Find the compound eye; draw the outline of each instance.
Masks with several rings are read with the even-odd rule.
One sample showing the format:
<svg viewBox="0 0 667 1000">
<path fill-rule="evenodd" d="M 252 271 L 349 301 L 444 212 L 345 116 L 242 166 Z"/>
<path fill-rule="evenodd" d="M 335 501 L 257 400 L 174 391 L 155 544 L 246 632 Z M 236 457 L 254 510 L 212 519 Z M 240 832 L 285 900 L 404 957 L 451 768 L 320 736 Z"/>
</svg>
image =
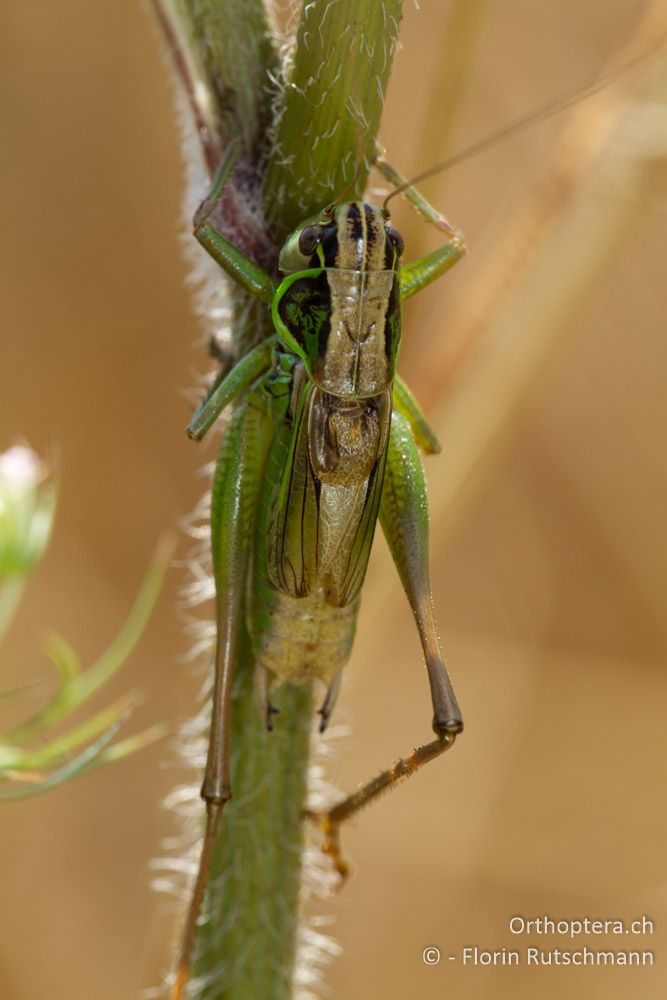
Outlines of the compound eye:
<svg viewBox="0 0 667 1000">
<path fill-rule="evenodd" d="M 404 241 L 402 235 L 397 229 L 390 225 L 386 225 L 386 233 L 389 241 L 396 251 L 398 257 L 402 256 L 404 249 Z"/>
<path fill-rule="evenodd" d="M 318 225 L 308 225 L 300 233 L 298 241 L 298 246 L 299 250 L 304 256 L 309 257 L 313 254 L 322 237 L 322 227 Z"/>
</svg>

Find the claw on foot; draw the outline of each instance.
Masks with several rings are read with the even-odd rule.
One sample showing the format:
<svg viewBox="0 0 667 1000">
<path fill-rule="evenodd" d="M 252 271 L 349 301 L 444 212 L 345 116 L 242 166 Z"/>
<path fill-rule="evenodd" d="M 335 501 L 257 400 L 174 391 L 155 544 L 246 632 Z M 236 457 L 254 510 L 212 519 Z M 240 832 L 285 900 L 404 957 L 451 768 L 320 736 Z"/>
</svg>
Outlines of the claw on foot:
<svg viewBox="0 0 667 1000">
<path fill-rule="evenodd" d="M 338 892 L 343 886 L 350 874 L 350 867 L 343 857 L 340 844 L 340 823 L 333 821 L 329 813 L 306 810 L 306 818 L 315 824 L 319 829 L 322 835 L 322 841 L 320 846 L 321 852 L 330 859 L 333 869 L 338 876 L 338 883 L 335 888 Z"/>
</svg>

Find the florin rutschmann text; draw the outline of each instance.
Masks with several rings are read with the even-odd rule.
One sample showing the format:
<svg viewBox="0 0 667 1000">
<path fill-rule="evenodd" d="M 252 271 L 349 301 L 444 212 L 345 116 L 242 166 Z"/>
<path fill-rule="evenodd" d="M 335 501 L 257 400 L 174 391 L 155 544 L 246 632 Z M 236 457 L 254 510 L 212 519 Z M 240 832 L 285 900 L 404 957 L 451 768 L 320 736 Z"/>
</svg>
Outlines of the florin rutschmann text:
<svg viewBox="0 0 667 1000">
<path fill-rule="evenodd" d="M 550 944 L 522 943 L 519 948 L 504 947 L 492 949 L 475 945 L 464 945 L 456 952 L 450 952 L 446 957 L 453 962 L 460 961 L 463 966 L 474 967 L 497 966 L 652 966 L 655 962 L 654 951 L 635 948 L 609 948 L 609 942 L 601 948 L 582 943 L 576 948 L 555 947 Z M 508 930 L 512 936 L 530 938 L 540 935 L 573 939 L 583 936 L 622 936 L 629 945 L 628 936 L 649 936 L 654 934 L 654 921 L 645 915 L 634 919 L 608 918 L 556 918 L 546 915 L 531 917 L 513 915 L 508 922 Z M 437 965 L 443 956 L 437 945 L 424 949 L 423 959 L 426 965 Z"/>
<path fill-rule="evenodd" d="M 542 948 L 528 945 L 523 952 L 517 949 L 504 948 L 493 950 L 489 950 L 473 946 L 466 946 L 461 949 L 461 961 L 464 966 L 506 966 L 527 964 L 533 966 L 652 966 L 655 961 L 655 954 L 649 950 L 631 950 L 593 949 L 586 946 L 575 950 L 567 950 L 559 948 Z"/>
</svg>

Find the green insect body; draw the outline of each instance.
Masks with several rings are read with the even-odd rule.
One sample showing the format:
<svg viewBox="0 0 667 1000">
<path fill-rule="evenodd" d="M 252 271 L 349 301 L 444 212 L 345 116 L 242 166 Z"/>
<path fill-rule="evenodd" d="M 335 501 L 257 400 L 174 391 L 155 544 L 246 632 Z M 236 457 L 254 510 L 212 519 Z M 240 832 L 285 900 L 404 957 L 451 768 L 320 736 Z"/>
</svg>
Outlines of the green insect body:
<svg viewBox="0 0 667 1000">
<path fill-rule="evenodd" d="M 181 997 L 220 813 L 232 793 L 229 775 L 229 719 L 238 637 L 244 623 L 250 635 L 257 669 L 257 689 L 268 728 L 272 728 L 271 689 L 284 683 L 323 682 L 326 693 L 320 710 L 322 730 L 327 726 L 353 642 L 359 601 L 378 517 L 381 522 L 417 624 L 430 681 L 435 738 L 328 813 L 317 817 L 325 836 L 323 846 L 342 876 L 345 872 L 338 845 L 339 824 L 382 790 L 449 748 L 462 728 L 461 714 L 447 673 L 432 610 L 428 566 L 428 526 L 426 494 L 418 448 L 431 453 L 440 448 L 421 411 L 396 371 L 401 334 L 401 303 L 453 265 L 465 251 L 461 239 L 449 229 L 446 245 L 413 263 L 402 265 L 403 242 L 383 209 L 356 200 L 339 204 L 304 222 L 287 240 L 278 259 L 283 279 L 277 282 L 210 225 L 210 215 L 234 162 L 229 157 L 220 167 L 210 194 L 195 216 L 195 236 L 221 266 L 240 286 L 270 306 L 276 333 L 250 351 L 214 386 L 195 414 L 188 433 L 199 441 L 230 402 L 236 404 L 223 438 L 212 490 L 211 534 L 216 596 L 217 640 L 211 733 L 202 793 L 207 805 L 207 827 L 200 868 L 186 926 L 174 997 Z M 435 212 L 430 219 L 445 228 Z"/>
<path fill-rule="evenodd" d="M 310 220 L 301 230 L 298 242 L 289 241 L 279 260 L 282 272 L 293 271 L 274 295 L 272 310 L 279 339 L 296 357 L 287 424 L 276 438 L 267 469 L 265 499 L 259 511 L 254 564 L 250 633 L 258 666 L 279 683 L 322 679 L 330 690 L 321 717 L 326 724 L 340 672 L 351 652 L 359 594 L 367 566 L 381 495 L 391 414 L 391 394 L 400 334 L 400 295 L 397 269 L 393 266 L 398 254 L 386 236 L 384 219 L 380 210 L 353 203 L 340 206 L 323 225 Z M 304 267 L 303 247 L 319 237 L 314 254 L 321 268 Z"/>
<path fill-rule="evenodd" d="M 242 572 L 252 565 L 252 587 L 247 614 L 267 720 L 272 720 L 268 693 L 274 683 L 322 680 L 329 689 L 321 710 L 323 729 L 334 705 L 342 668 L 351 653 L 357 608 L 379 513 L 395 537 L 391 547 L 417 618 L 431 678 L 437 734 L 460 732 L 460 713 L 446 673 L 431 613 L 426 557 L 427 523 L 417 515 L 426 502 L 414 440 L 408 453 L 404 439 L 393 460 L 412 483 L 412 492 L 400 491 L 400 476 L 385 477 L 390 438 L 405 437 L 404 422 L 424 423 L 413 401 L 406 417 L 391 410 L 401 330 L 401 238 L 380 208 L 359 201 L 340 204 L 307 221 L 286 241 L 278 264 L 285 277 L 272 294 L 271 309 L 277 336 L 254 350 L 259 363 L 237 384 L 243 360 L 202 405 L 192 424 L 195 437 L 202 417 L 224 404 L 245 390 L 237 420 L 244 422 L 248 408 L 264 415 L 265 430 L 255 433 L 256 466 L 252 477 L 222 451 L 219 477 L 236 477 L 246 494 L 247 526 L 254 520 L 254 545 L 244 556 Z M 228 591 L 219 555 L 231 550 L 229 530 L 218 530 L 214 510 L 213 525 L 217 593 Z M 224 616 L 219 613 L 218 668 L 231 667 Z M 421 537 L 415 537 L 414 523 L 420 524 Z M 234 615 L 243 613 L 237 597 Z"/>
</svg>

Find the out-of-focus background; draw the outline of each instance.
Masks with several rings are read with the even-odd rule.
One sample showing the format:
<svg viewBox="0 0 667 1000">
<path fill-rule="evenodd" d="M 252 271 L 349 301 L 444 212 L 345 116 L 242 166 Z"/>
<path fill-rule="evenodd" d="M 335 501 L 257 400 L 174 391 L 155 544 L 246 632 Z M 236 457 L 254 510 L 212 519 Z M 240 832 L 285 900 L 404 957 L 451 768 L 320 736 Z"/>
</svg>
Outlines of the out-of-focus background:
<svg viewBox="0 0 667 1000">
<path fill-rule="evenodd" d="M 426 466 L 432 485 L 434 598 L 467 729 L 454 751 L 357 819 L 344 840 L 356 874 L 342 894 L 322 906 L 344 951 L 329 972 L 330 996 L 384 1000 L 463 998 L 657 998 L 665 995 L 667 892 L 665 769 L 667 536 L 663 525 L 667 480 L 664 426 L 667 385 L 664 261 L 667 220 L 663 138 L 644 173 L 624 188 L 604 160 L 624 156 L 617 137 L 603 154 L 593 186 L 614 215 L 623 201 L 629 218 L 560 321 L 545 360 L 521 388 L 521 405 L 452 507 L 449 493 L 476 418 L 456 384 L 442 393 L 452 349 L 450 320 L 483 299 L 479 283 L 499 252 L 532 184 L 545 173 L 567 116 L 552 119 L 424 186 L 430 198 L 464 229 L 472 252 L 465 262 L 406 309 L 402 370 L 441 429 L 460 428 Z M 190 512 L 203 488 L 197 472 L 211 452 L 190 444 L 183 433 L 191 408 L 183 393 L 206 366 L 200 330 L 192 316 L 181 251 L 181 167 L 170 80 L 157 31 L 142 3 L 30 2 L 4 6 L 0 15 L 2 338 L 0 361 L 0 449 L 20 439 L 59 456 L 62 485 L 54 539 L 1 652 L 1 689 L 49 675 L 39 644 L 50 629 L 66 635 L 88 663 L 105 646 L 125 616 L 159 534 Z M 176 906 L 149 891 L 148 862 L 176 826 L 159 804 L 177 778 L 164 743 L 48 796 L 3 808 L 0 817 L 0 996 L 4 1000 L 125 1000 L 160 979 L 176 933 Z M 454 59 L 445 39 L 456 4 L 452 1 L 407 8 L 382 134 L 391 161 L 408 176 L 597 73 L 629 34 L 641 2 L 488 0 L 450 126 L 443 118 Z M 332 771 L 345 790 L 430 736 L 430 699 L 411 616 L 381 541 L 371 569 L 357 640 L 337 721 L 351 726 Z M 182 661 L 188 646 L 175 605 L 180 576 L 175 570 L 144 640 L 113 689 L 142 688 L 146 697 L 131 726 L 166 720 L 172 729 L 191 712 L 199 685 Z M 463 968 L 461 947 L 582 946 L 653 949 L 658 963 L 651 969 Z M 513 916 L 653 918 L 653 937 L 512 938 L 507 921 Z M 410 257 L 426 251 L 438 237 L 397 206 Z M 565 297 L 561 253 L 543 306 L 546 323 Z M 431 944 L 443 950 L 441 964 L 427 968 L 421 954 Z M 535 316 L 535 342 L 540 343 L 539 297 L 516 321 Z M 26 701 L 1 705 L 8 717 L 26 710 Z M 591 215 L 592 240 L 602 224 L 599 206 Z M 522 275 L 528 295 L 545 280 Z M 506 348 L 530 356 L 531 340 Z"/>
</svg>

